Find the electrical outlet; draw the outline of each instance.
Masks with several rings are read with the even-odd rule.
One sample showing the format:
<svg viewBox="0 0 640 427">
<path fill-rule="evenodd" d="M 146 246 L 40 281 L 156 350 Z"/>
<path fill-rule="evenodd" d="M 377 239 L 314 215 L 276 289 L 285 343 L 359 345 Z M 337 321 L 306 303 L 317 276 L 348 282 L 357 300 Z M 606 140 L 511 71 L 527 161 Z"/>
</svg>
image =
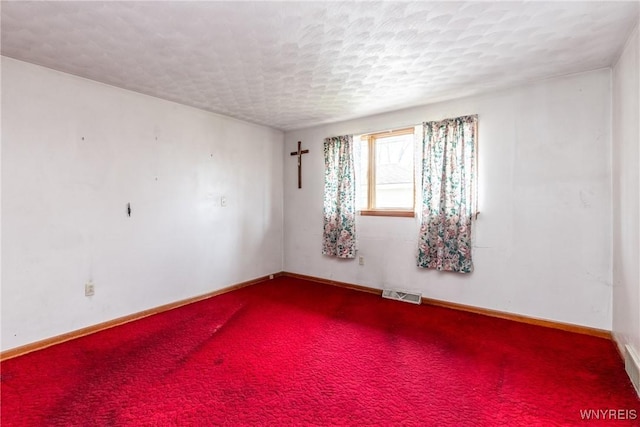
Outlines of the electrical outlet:
<svg viewBox="0 0 640 427">
<path fill-rule="evenodd" d="M 364 265 L 364 258 L 363 256 L 359 256 L 358 261 L 359 265 Z"/>
<path fill-rule="evenodd" d="M 90 281 L 85 284 L 85 296 L 93 296 L 95 293 L 95 287 L 93 282 L 91 281 Z"/>
</svg>

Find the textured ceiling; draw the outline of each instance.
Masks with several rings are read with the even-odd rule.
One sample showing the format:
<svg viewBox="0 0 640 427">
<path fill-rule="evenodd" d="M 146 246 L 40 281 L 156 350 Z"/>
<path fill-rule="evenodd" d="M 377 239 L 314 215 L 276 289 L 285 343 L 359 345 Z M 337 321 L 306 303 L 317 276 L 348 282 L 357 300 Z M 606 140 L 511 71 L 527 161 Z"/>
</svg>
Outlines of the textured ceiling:
<svg viewBox="0 0 640 427">
<path fill-rule="evenodd" d="M 607 67 L 616 59 L 638 16 L 638 2 L 409 2 L 405 1 L 371 2 L 61 2 L 1 1 L 1 51 L 3 55 L 244 120 L 287 130 L 368 115 L 470 94 L 559 75 Z"/>
</svg>

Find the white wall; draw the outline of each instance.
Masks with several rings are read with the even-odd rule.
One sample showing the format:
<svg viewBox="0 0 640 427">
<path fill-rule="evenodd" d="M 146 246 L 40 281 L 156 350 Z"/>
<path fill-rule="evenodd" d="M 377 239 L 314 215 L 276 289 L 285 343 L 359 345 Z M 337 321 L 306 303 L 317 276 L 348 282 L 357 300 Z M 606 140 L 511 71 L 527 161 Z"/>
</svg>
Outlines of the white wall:
<svg viewBox="0 0 640 427">
<path fill-rule="evenodd" d="M 75 77 L 7 58 L 2 58 L 2 345 L 4 350 L 132 313 L 201 294 L 282 270 L 282 176 L 283 164 L 281 132 Z M 84 297 L 84 283 L 91 279 L 95 284 L 95 297 Z M 131 203 L 132 217 L 125 215 L 127 203 Z M 228 200 L 226 208 L 220 205 L 222 195 Z"/>
<path fill-rule="evenodd" d="M 421 291 L 426 297 L 603 329 L 611 329 L 611 261 L 610 70 L 606 69 L 531 84 L 500 92 L 456 100 L 333 124 L 285 133 L 284 173 L 285 221 L 285 271 L 379 288 L 387 286 Z M 475 272 L 469 275 L 423 270 L 415 266 L 418 218 L 357 217 L 359 255 L 365 257 L 365 266 L 355 262 L 321 256 L 323 172 L 323 138 L 331 136 L 389 129 L 433 120 L 475 113 L 479 114 L 479 206 L 481 213 L 477 223 L 474 253 Z M 300 139 L 311 152 L 303 157 L 303 189 L 296 189 L 296 161 L 289 156 Z"/>
<path fill-rule="evenodd" d="M 637 26 L 613 70 L 613 154 L 612 158 L 613 170 L 613 335 L 621 349 L 627 344 L 631 344 L 640 355 L 640 172 L 640 109 L 639 105 L 640 91 L 640 36 Z"/>
</svg>

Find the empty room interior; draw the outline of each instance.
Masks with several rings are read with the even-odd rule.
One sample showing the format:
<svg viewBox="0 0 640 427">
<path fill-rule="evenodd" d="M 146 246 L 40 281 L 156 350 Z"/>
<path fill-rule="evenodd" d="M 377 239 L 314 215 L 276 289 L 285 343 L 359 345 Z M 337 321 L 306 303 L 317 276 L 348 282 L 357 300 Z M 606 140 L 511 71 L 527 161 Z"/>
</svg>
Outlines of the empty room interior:
<svg viewBox="0 0 640 427">
<path fill-rule="evenodd" d="M 590 419 L 638 426 L 640 415 L 640 7 L 639 1 L 503 2 L 374 1 L 356 2 L 145 2 L 1 1 L 1 420 L 3 425 L 569 425 Z"/>
</svg>

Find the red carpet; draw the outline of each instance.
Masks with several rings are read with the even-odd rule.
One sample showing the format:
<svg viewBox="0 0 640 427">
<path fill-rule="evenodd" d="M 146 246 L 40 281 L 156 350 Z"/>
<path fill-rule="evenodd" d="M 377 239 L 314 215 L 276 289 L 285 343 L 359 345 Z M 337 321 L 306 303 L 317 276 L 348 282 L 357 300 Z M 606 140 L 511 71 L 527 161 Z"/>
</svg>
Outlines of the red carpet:
<svg viewBox="0 0 640 427">
<path fill-rule="evenodd" d="M 431 306 L 417 306 L 383 299 L 374 295 L 282 277 L 7 361 L 1 364 L 1 426 L 93 426 L 340 425 L 473 426 L 640 425 L 640 405 L 613 344 L 606 340 Z M 615 411 L 617 420 L 581 421 L 581 411 Z"/>
</svg>

